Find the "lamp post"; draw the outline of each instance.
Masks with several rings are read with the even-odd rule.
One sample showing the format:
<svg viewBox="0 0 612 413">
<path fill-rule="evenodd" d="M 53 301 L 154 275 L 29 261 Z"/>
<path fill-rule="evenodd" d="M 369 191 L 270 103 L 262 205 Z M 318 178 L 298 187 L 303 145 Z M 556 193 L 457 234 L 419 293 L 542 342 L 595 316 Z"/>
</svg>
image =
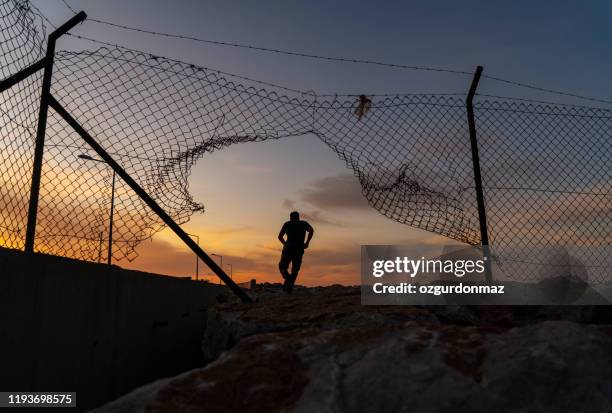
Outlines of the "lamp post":
<svg viewBox="0 0 612 413">
<path fill-rule="evenodd" d="M 111 201 L 109 223 L 109 230 L 108 251 L 107 262 L 110 266 L 112 262 L 112 254 L 113 232 L 114 206 L 115 196 L 115 188 L 116 174 L 113 169 L 112 182 L 112 186 Z M 104 160 L 97 159 L 85 154 L 79 154 L 78 158 L 95 162 L 106 163 Z"/>
<path fill-rule="evenodd" d="M 99 241 L 98 258 L 98 263 L 102 262 L 101 261 L 102 252 L 103 242 L 103 232 L 100 232 Z"/>
<path fill-rule="evenodd" d="M 212 256 L 216 256 L 220 258 L 220 266 L 222 269 L 223 265 L 223 256 L 218 254 L 212 253 L 211 254 Z M 220 285 L 221 284 L 221 280 L 219 280 Z"/>
<path fill-rule="evenodd" d="M 197 254 L 196 255 L 196 282 L 199 278 L 199 258 Z M 199 246 L 199 236 L 194 234 L 190 234 L 188 233 L 189 236 L 196 238 L 196 242 Z"/>
</svg>

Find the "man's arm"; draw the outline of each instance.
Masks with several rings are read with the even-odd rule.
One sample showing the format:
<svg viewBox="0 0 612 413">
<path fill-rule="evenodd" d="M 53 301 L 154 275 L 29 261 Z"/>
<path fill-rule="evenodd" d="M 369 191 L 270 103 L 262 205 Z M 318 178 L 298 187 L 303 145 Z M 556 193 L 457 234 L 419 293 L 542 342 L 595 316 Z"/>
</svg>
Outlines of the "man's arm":
<svg viewBox="0 0 612 413">
<path fill-rule="evenodd" d="M 286 230 L 285 225 L 283 225 L 278 235 L 278 238 L 280 242 L 284 245 L 285 245 L 286 241 L 285 242 L 284 235 L 286 234 Z"/>
<path fill-rule="evenodd" d="M 306 241 L 304 245 L 304 249 L 307 249 L 311 240 L 312 239 L 314 234 L 314 230 L 312 226 L 308 225 L 308 226 L 307 230 L 308 234 Z"/>
</svg>

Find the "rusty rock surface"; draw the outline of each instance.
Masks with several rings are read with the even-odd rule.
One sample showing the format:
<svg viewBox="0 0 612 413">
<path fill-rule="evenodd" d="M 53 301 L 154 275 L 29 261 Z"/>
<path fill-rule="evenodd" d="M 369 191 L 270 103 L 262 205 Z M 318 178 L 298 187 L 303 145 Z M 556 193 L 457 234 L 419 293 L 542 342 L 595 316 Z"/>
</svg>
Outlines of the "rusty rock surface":
<svg viewBox="0 0 612 413">
<path fill-rule="evenodd" d="M 268 285 L 256 291 L 259 300 L 257 304 L 225 303 L 210 311 L 203 346 L 207 366 L 150 384 L 96 410 L 100 412 L 481 412 L 612 412 L 612 313 L 609 307 L 490 307 L 439 306 L 435 307 L 361 306 L 358 288 L 337 286 L 296 290 L 292 296 L 283 295 L 277 287 Z"/>
</svg>

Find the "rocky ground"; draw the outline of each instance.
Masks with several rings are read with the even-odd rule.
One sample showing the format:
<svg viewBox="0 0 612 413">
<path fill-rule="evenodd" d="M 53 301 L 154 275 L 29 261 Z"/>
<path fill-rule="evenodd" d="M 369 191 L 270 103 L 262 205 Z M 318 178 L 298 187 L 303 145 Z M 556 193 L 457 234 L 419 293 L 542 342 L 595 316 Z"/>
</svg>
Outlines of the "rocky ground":
<svg viewBox="0 0 612 413">
<path fill-rule="evenodd" d="M 227 302 L 210 311 L 202 348 L 209 364 L 204 367 L 145 386 L 97 410 L 101 412 L 489 412 L 612 412 L 612 307 L 491 307 L 439 306 L 425 307 L 391 306 L 369 307 L 360 305 L 360 290 L 354 287 L 298 288 L 292 296 L 283 295 L 278 285 L 263 285 L 254 292 L 260 302 L 253 304 Z"/>
</svg>

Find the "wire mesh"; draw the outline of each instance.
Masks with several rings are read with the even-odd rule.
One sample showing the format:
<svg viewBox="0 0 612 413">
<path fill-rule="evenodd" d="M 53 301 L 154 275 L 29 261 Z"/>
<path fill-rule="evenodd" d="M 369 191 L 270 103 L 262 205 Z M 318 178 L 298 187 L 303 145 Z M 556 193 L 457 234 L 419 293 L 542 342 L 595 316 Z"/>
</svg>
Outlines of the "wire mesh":
<svg viewBox="0 0 612 413">
<path fill-rule="evenodd" d="M 27 219 L 27 206 L 30 183 L 33 152 L 38 114 L 42 76 L 38 73 L 13 86 L 9 91 L 1 93 L 0 117 L 0 245 L 12 248 L 21 249 L 24 245 L 25 228 Z M 45 53 L 45 30 L 40 18 L 31 11 L 27 1 L 3 1 L 0 5 L 0 52 L 2 56 L 0 67 L 0 76 L 4 79 L 42 58 Z"/>
<path fill-rule="evenodd" d="M 480 158 L 491 246 L 502 261 L 502 269 L 514 278 L 534 280 L 559 276 L 568 271 L 594 282 L 604 282 L 612 271 L 612 170 L 611 166 L 612 150 L 610 135 L 612 124 L 612 111 L 597 108 L 547 104 L 510 100 L 485 100 L 474 104 L 479 138 Z M 573 266 L 586 269 L 587 273 L 579 274 L 563 262 L 574 256 Z"/>
<path fill-rule="evenodd" d="M 372 206 L 394 220 L 471 243 L 479 242 L 469 200 L 474 198 L 463 189 L 470 175 L 468 150 L 462 142 L 465 136 L 464 107 L 459 97 L 434 95 L 397 95 L 370 102 L 360 117 L 356 113 L 361 101 L 345 95 L 323 100 L 314 95 L 264 89 L 242 83 L 204 68 L 125 50 L 102 48 L 91 52 L 59 52 L 56 57 L 55 74 L 52 93 L 176 221 L 185 222 L 192 213 L 203 210 L 203 206 L 193 201 L 188 189 L 188 177 L 195 162 L 207 153 L 238 143 L 312 134 L 321 139 L 353 170 Z M 48 128 L 50 150 L 42 184 L 52 191 L 41 196 L 41 203 L 48 196 L 48 213 L 40 215 L 50 228 L 72 228 L 81 241 L 62 252 L 82 256 L 95 251 L 94 243 L 83 252 L 82 239 L 101 232 L 105 217 L 93 218 L 89 210 L 100 210 L 108 198 L 108 172 L 104 172 L 104 165 L 95 165 L 95 171 L 78 173 L 94 166 L 76 157 L 89 151 L 66 123 L 51 115 Z M 136 244 L 162 228 L 162 222 L 143 205 L 137 195 L 119 185 L 117 192 L 117 238 L 129 241 L 116 249 L 118 257 L 130 257 Z M 61 241 L 54 238 L 48 241 L 48 251 L 56 251 Z M 68 218 L 58 211 L 71 211 Z"/>
<path fill-rule="evenodd" d="M 192 166 L 207 154 L 237 143 L 271 140 L 291 136 L 316 137 L 330 147 L 354 174 L 369 205 L 392 220 L 473 245 L 481 243 L 464 96 L 453 94 L 386 95 L 382 96 L 323 95 L 283 88 L 181 62 L 121 48 L 102 48 L 91 51 L 63 51 L 56 53 L 51 93 L 160 205 L 180 224 L 205 208 L 191 197 L 188 184 Z M 530 280 L 549 276 L 550 265 L 573 266 L 559 258 L 566 249 L 587 269 L 593 282 L 603 282 L 610 278 L 611 190 L 609 133 L 611 112 L 601 109 L 486 98 L 476 100 L 475 109 L 489 231 L 493 252 L 508 278 Z M 41 185 L 36 244 L 36 251 L 94 261 L 99 260 L 107 248 L 112 172 L 105 163 L 79 157 L 95 155 L 59 116 L 50 110 Z M 2 245 L 22 249 L 40 82 L 39 75 L 2 94 L 1 163 L 3 182 L 0 204 Z M 0 34 L 9 41 L 3 42 L 3 78 L 43 56 L 43 28 L 24 2 L 4 3 Z M 115 188 L 114 259 L 134 259 L 137 245 L 164 227 L 162 221 L 119 179 Z M 22 22 L 24 28 L 17 32 L 7 24 L 11 19 Z"/>
</svg>

